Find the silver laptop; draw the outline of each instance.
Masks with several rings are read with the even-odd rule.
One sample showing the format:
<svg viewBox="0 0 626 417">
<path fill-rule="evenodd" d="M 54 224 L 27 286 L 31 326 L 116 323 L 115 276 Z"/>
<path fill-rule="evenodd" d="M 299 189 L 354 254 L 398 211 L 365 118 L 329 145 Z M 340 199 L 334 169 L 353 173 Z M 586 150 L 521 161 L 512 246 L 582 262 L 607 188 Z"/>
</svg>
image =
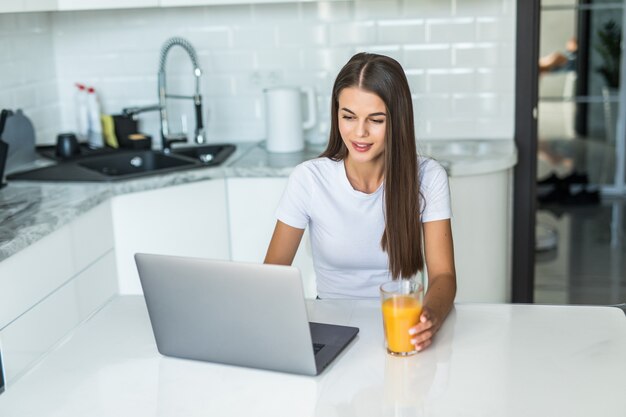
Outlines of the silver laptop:
<svg viewBox="0 0 626 417">
<path fill-rule="evenodd" d="M 138 253 L 135 258 L 158 350 L 162 355 L 315 376 L 322 372 L 355 337 L 360 329 L 353 327 L 308 322 L 299 269 L 295 267 L 268 265 Z"/>
</svg>

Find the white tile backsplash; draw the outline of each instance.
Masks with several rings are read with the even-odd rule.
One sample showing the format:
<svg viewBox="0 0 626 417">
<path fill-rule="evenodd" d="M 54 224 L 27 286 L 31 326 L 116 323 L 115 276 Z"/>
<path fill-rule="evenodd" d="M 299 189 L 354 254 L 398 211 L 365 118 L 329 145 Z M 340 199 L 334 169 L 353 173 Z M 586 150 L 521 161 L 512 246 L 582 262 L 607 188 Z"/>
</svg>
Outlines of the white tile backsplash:
<svg viewBox="0 0 626 417">
<path fill-rule="evenodd" d="M 452 52 L 450 46 L 446 44 L 437 44 L 435 45 L 426 44 L 422 45 L 412 45 L 405 47 L 404 54 L 404 60 L 401 62 L 406 70 L 408 69 L 445 68 L 450 68 L 452 63 Z"/>
<path fill-rule="evenodd" d="M 356 0 L 354 3 L 354 17 L 356 20 L 371 19 L 392 18 L 398 15 L 401 9 L 401 0 Z"/>
<path fill-rule="evenodd" d="M 316 136 L 327 129 L 330 90 L 337 72 L 356 51 L 366 51 L 390 55 L 404 66 L 415 101 L 416 129 L 419 137 L 426 139 L 510 136 L 513 128 L 513 108 L 515 31 L 514 0 L 355 0 L 160 8 L 42 13 L 0 14 L 0 56 L 7 58 L 0 61 L 0 107 L 21 107 L 36 120 L 38 143 L 50 143 L 59 130 L 74 130 L 74 82 L 88 83 L 99 91 L 103 109 L 111 113 L 120 112 L 123 107 L 157 103 L 156 78 L 161 45 L 170 36 L 183 36 L 195 46 L 204 75 L 201 84 L 208 136 L 213 140 L 256 141 L 264 136 L 263 88 L 278 84 L 313 85 L 318 91 L 319 130 L 308 134 Z M 167 61 L 168 84 L 184 95 L 192 92 L 191 63 L 181 48 L 172 48 Z M 151 113 L 140 116 L 144 132 L 158 136 L 158 114 Z M 172 103 L 176 113 L 187 107 L 185 103 Z M 493 107 L 500 108 L 497 118 L 491 114 Z M 193 128 L 193 115 L 188 116 L 189 129 Z"/>
<path fill-rule="evenodd" d="M 0 107 L 14 110 L 20 108 L 34 123 L 36 137 L 38 141 L 47 140 L 52 132 L 60 130 L 60 111 L 59 100 L 56 84 L 56 73 L 54 55 L 53 24 L 49 13 L 16 13 L 12 14 L 0 14 Z"/>
<path fill-rule="evenodd" d="M 433 43 L 454 42 L 474 42 L 476 37 L 476 26 L 473 18 L 462 18 L 458 19 L 431 19 L 427 22 L 426 29 L 426 37 L 428 41 Z"/>
<path fill-rule="evenodd" d="M 329 28 L 330 34 L 330 44 L 333 46 L 356 45 L 361 45 L 374 44 L 376 37 L 376 26 L 374 21 L 367 21 L 363 22 L 355 21 L 350 22 L 332 23 Z"/>
<path fill-rule="evenodd" d="M 446 69 L 444 70 L 430 70 L 427 72 L 426 79 L 427 92 L 434 93 L 467 93 L 476 91 L 475 80 L 475 72 L 471 69 L 450 70 Z"/>
<path fill-rule="evenodd" d="M 402 15 L 406 17 L 430 18 L 435 17 L 453 16 L 455 5 L 458 1 L 469 1 L 467 0 L 402 0 Z M 472 0 L 468 0 L 474 3 L 478 3 Z"/>
<path fill-rule="evenodd" d="M 388 44 L 396 44 L 400 45 L 408 43 L 420 43 L 424 42 L 426 38 L 425 25 L 423 20 L 415 19 L 409 19 L 407 20 L 387 20 L 379 21 L 377 33 L 379 43 Z"/>
</svg>

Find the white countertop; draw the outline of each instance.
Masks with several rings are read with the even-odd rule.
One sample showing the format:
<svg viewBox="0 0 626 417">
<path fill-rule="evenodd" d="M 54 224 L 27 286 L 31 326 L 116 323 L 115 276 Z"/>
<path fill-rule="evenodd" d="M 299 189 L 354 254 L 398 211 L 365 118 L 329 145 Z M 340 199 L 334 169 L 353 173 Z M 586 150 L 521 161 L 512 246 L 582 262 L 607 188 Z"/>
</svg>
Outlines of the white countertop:
<svg viewBox="0 0 626 417">
<path fill-rule="evenodd" d="M 7 391 L 0 396 L 0 417 L 54 416 L 74 417 L 121 416 L 374 416 L 617 416 L 626 413 L 626 318 L 621 310 L 605 307 L 458 304 L 430 348 L 412 358 L 395 358 L 386 354 L 382 342 L 382 324 L 378 301 L 311 301 L 308 306 L 311 320 L 352 325 L 361 329 L 358 337 L 321 376 L 309 377 L 162 357 L 157 353 L 143 299 L 139 296 L 117 297 L 75 331 L 26 375 L 13 385 L 8 380 Z M 250 350 L 258 341 L 250 340 Z"/>
</svg>

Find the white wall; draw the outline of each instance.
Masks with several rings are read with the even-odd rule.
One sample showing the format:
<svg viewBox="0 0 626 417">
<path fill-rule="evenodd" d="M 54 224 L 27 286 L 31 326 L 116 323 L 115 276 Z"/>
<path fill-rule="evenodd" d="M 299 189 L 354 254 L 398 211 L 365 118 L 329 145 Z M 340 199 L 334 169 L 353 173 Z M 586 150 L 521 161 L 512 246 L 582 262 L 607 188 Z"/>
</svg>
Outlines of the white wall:
<svg viewBox="0 0 626 417">
<path fill-rule="evenodd" d="M 30 117 L 35 126 L 38 140 L 47 140 L 55 137 L 60 128 L 60 110 L 57 89 L 54 51 L 52 34 L 53 28 L 50 13 L 21 13 L 19 14 L 0 14 L 0 109 L 14 109 L 21 108 Z"/>
<path fill-rule="evenodd" d="M 308 134 L 310 139 L 325 140 L 328 127 L 329 94 L 336 72 L 357 51 L 373 51 L 393 56 L 404 66 L 413 90 L 418 138 L 512 138 L 513 123 L 515 0 L 359 0 L 347 1 L 74 12 L 50 13 L 63 129 L 74 129 L 72 85 L 78 81 L 93 85 L 100 92 L 105 112 L 118 113 L 123 107 L 155 103 L 159 52 L 162 42 L 171 36 L 183 36 L 194 44 L 205 74 L 202 85 L 208 136 L 213 141 L 247 141 L 263 139 L 265 128 L 263 114 L 263 87 L 276 84 L 314 85 L 319 93 L 318 105 L 322 120 L 318 128 Z M 190 64 L 179 47 L 171 51 L 168 62 L 168 83 L 172 91 L 191 92 Z M 158 115 L 154 113 L 142 117 L 143 131 L 158 136 Z M 180 123 L 180 114 L 172 114 L 173 131 Z M 188 115 L 189 131 L 193 130 L 193 116 Z M 40 137 L 39 142 L 54 140 Z"/>
</svg>

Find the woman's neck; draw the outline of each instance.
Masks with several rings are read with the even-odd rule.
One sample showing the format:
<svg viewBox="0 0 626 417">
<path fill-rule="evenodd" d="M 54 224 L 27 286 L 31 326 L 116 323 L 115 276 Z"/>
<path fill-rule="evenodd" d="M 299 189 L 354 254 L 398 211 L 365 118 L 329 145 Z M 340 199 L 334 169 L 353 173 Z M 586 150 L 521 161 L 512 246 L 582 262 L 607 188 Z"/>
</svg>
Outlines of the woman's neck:
<svg viewBox="0 0 626 417">
<path fill-rule="evenodd" d="M 374 193 L 380 186 L 384 178 L 384 159 L 381 157 L 376 159 L 376 160 L 364 163 L 357 163 L 348 156 L 344 160 L 344 164 L 347 177 L 354 190 L 369 194 Z"/>
</svg>

